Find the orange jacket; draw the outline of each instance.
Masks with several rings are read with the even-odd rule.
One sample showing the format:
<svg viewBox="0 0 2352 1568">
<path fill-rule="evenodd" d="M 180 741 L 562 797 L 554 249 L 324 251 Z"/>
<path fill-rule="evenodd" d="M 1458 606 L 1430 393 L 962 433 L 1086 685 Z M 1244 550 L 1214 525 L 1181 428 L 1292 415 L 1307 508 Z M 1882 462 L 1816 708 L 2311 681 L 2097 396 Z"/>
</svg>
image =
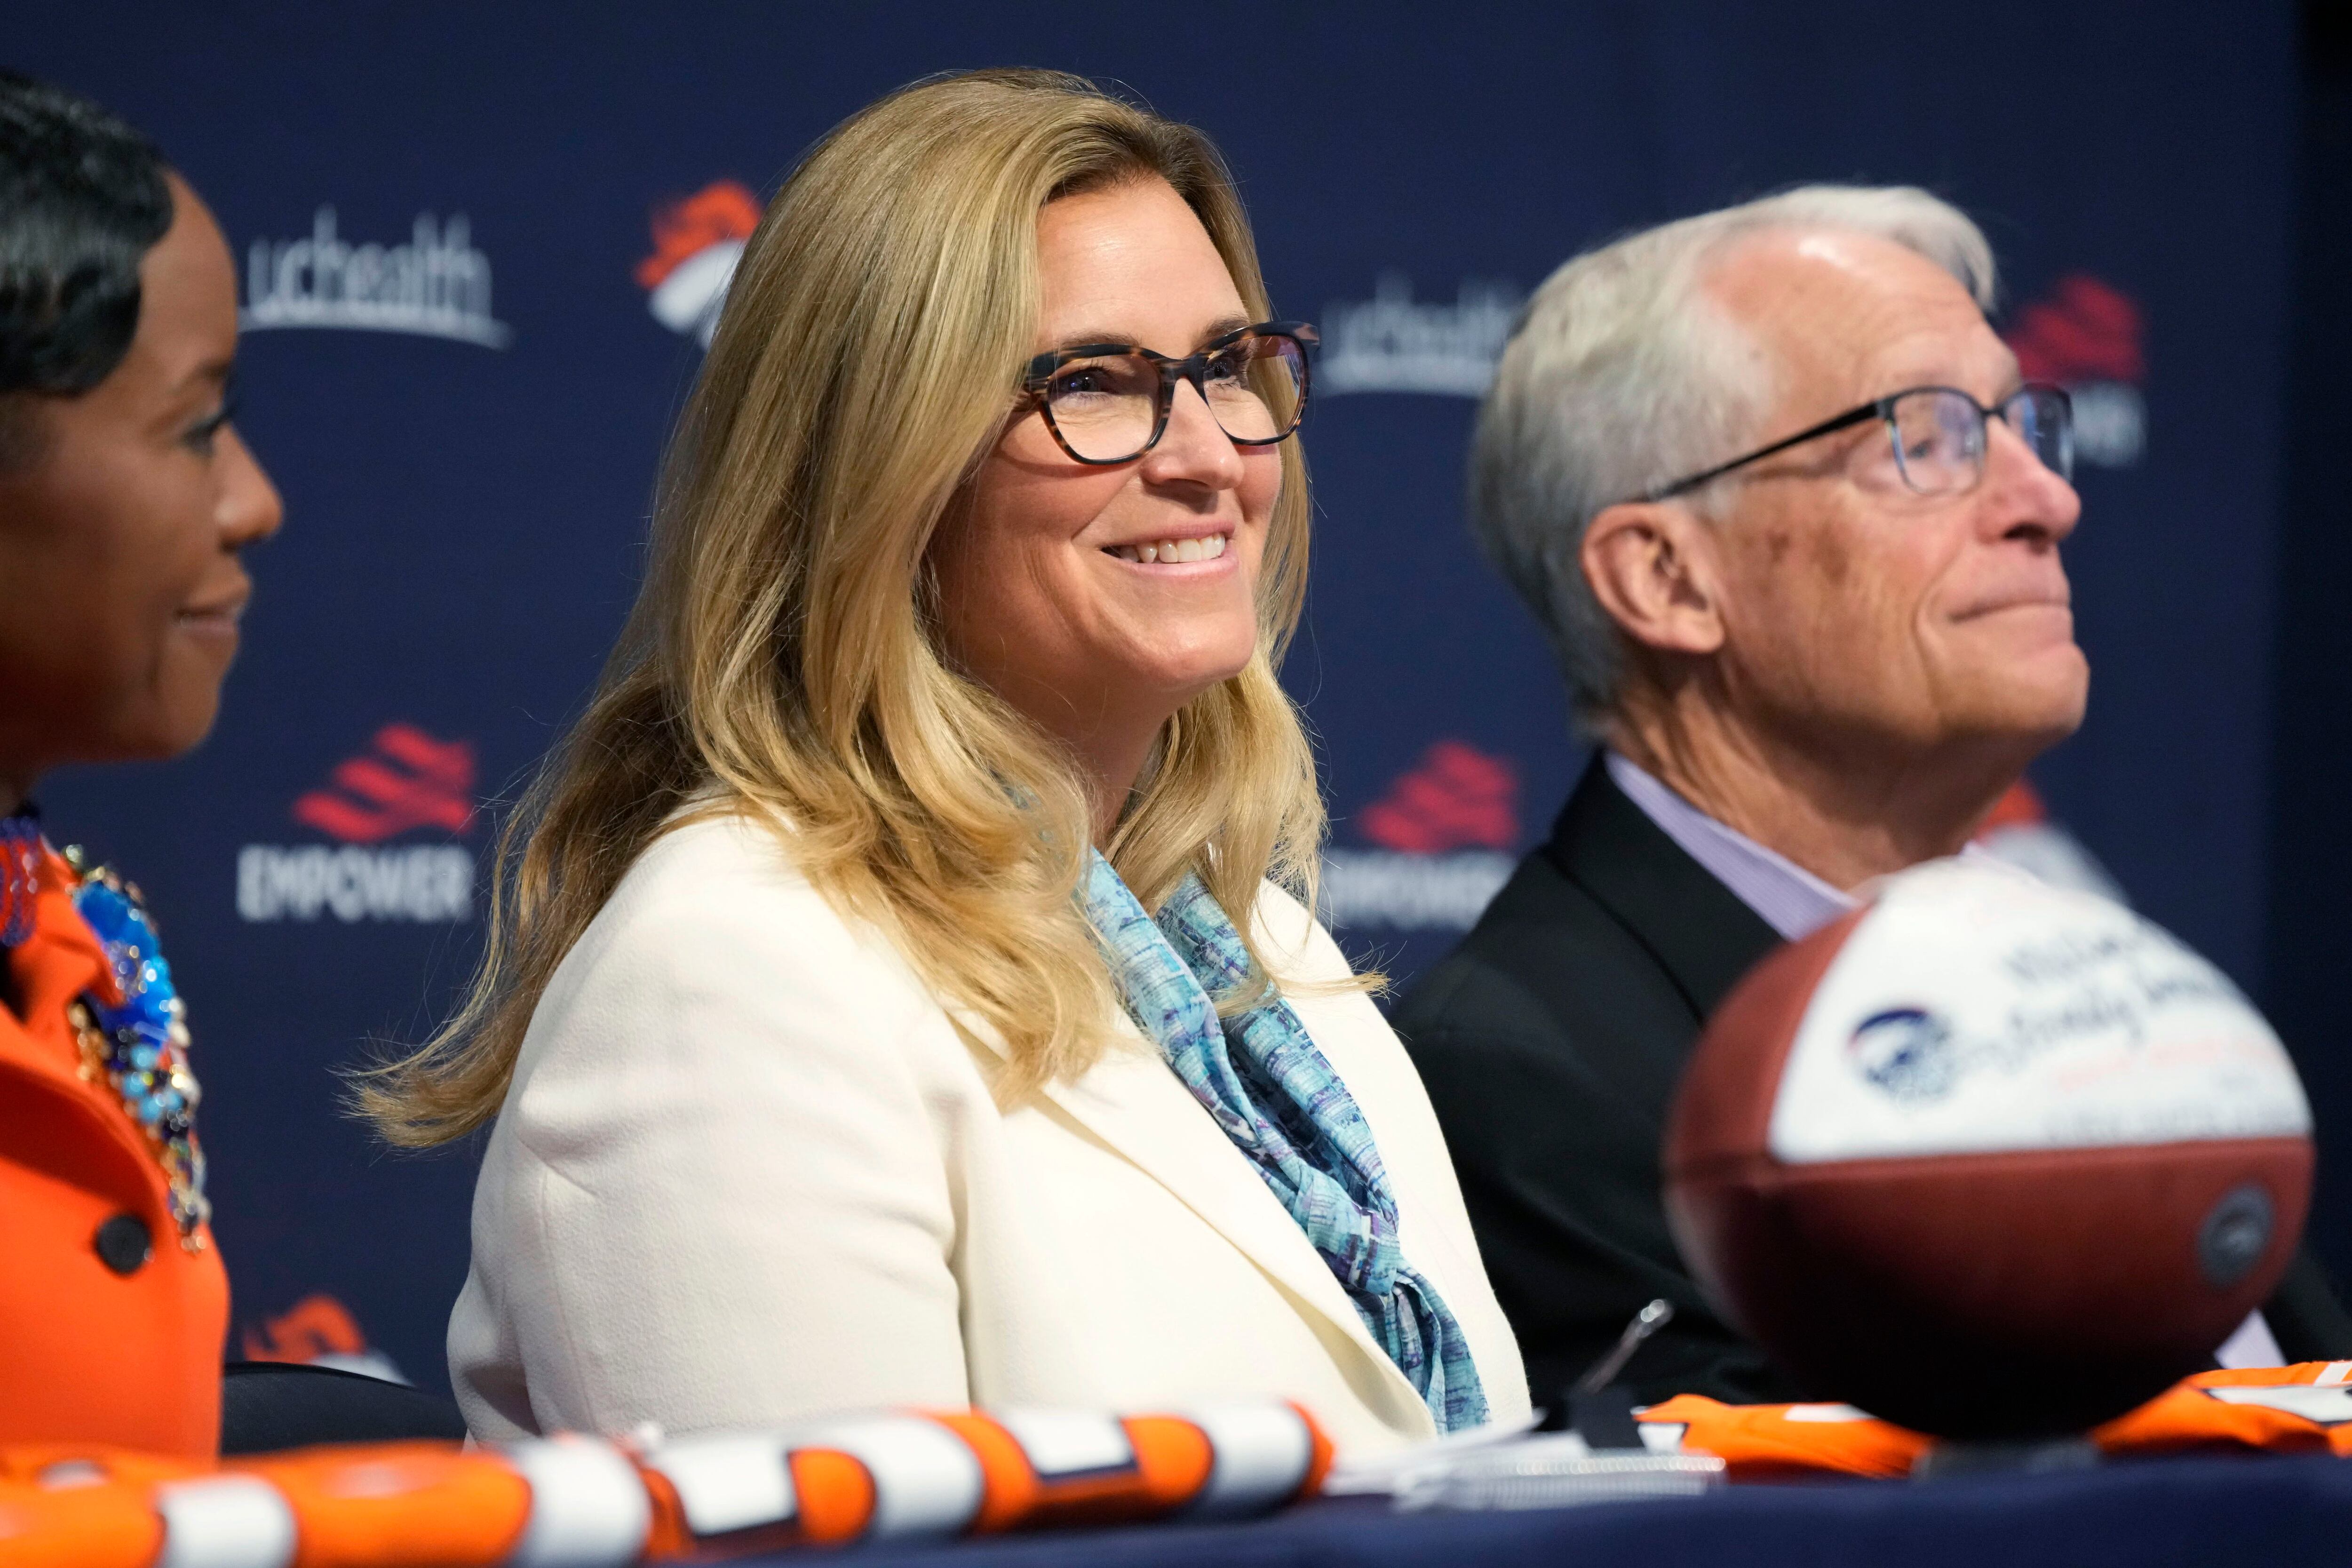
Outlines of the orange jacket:
<svg viewBox="0 0 2352 1568">
<path fill-rule="evenodd" d="M 226 1277 L 206 1226 L 184 1240 L 170 1213 L 163 1167 L 103 1071 L 84 1077 L 82 1050 L 68 1007 L 86 992 L 117 997 L 102 948 L 72 904 L 75 873 L 54 854 L 45 858 L 33 934 L 6 953 L 21 1016 L 0 1005 L 0 1443 L 87 1440 L 193 1458 L 217 1452 L 221 1366 L 228 1309 Z M 140 1261 L 133 1223 L 144 1228 L 147 1256 Z M 98 1237 L 112 1220 L 105 1252 Z"/>
</svg>

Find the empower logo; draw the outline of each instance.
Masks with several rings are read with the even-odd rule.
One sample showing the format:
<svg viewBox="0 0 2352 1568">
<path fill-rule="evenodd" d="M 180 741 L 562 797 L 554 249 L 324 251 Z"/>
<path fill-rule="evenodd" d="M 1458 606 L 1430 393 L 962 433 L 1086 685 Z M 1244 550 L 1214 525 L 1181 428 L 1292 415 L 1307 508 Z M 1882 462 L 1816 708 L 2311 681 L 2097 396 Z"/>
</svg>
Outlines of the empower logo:
<svg viewBox="0 0 2352 1568">
<path fill-rule="evenodd" d="M 1416 765 L 1394 780 L 1386 795 L 1360 813 L 1359 826 L 1377 849 L 1328 849 L 1323 867 L 1322 900 L 1326 918 L 1333 927 L 1465 930 L 1474 923 L 1512 871 L 1519 831 L 1517 768 L 1509 761 L 1453 739 L 1433 743 Z"/>
<path fill-rule="evenodd" d="M 2076 455 L 2083 462 L 2119 468 L 2138 464 L 2147 449 L 2147 411 L 2141 386 L 2146 378 L 2143 316 L 2137 305 L 2121 291 L 2087 273 L 2062 277 L 2048 295 L 2021 308 L 2004 337 L 2018 358 L 2021 373 L 2028 379 L 2054 382 L 2067 387 L 2074 403 Z"/>
<path fill-rule="evenodd" d="M 473 824 L 476 768 L 472 749 L 465 741 L 441 741 L 412 725 L 395 722 L 379 729 L 368 752 L 337 764 L 326 786 L 301 794 L 291 809 L 293 818 L 339 844 L 247 845 L 238 858 L 237 908 L 246 921 L 316 921 L 325 914 L 351 924 L 364 921 L 459 922 L 471 919 L 476 866 L 470 850 L 452 842 L 387 846 L 383 841 L 419 828 L 463 835 Z"/>
<path fill-rule="evenodd" d="M 654 252 L 640 262 L 634 276 L 648 294 L 648 308 L 655 318 L 672 331 L 692 335 L 706 348 L 709 345 L 733 273 L 763 211 L 756 195 L 738 181 L 719 180 L 690 195 L 656 208 L 651 220 Z"/>
<path fill-rule="evenodd" d="M 310 235 L 294 239 L 255 239 L 249 248 L 241 329 L 247 331 L 286 329 L 357 330 L 425 336 L 503 350 L 511 340 L 511 329 L 493 317 L 490 259 L 472 245 L 469 220 L 460 213 L 443 222 L 428 212 L 417 215 L 407 244 L 348 243 L 339 237 L 335 208 L 322 204 L 316 211 Z"/>
</svg>

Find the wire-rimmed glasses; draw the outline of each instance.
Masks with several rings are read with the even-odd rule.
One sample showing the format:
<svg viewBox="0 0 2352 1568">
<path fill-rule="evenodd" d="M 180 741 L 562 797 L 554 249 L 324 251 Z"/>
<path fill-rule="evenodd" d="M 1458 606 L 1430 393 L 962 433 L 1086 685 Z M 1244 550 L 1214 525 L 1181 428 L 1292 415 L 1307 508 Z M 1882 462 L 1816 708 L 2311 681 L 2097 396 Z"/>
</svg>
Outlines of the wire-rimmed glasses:
<svg viewBox="0 0 2352 1568">
<path fill-rule="evenodd" d="M 1927 496 L 1949 496 L 1966 492 L 1981 480 L 1989 440 L 1988 421 L 1998 417 L 2010 426 L 2045 467 L 2070 481 L 2074 464 L 2072 398 L 2063 388 L 2048 383 L 2028 383 L 1990 408 L 1961 389 L 1937 385 L 1910 388 L 1876 399 L 1729 461 L 1649 490 L 1640 499 L 1655 501 L 1685 493 L 1735 470 L 1811 439 L 1876 418 L 1887 426 L 1898 472 L 1906 488 Z"/>
<path fill-rule="evenodd" d="M 1178 384 L 1190 381 L 1225 435 L 1240 447 L 1277 444 L 1296 431 L 1307 404 L 1309 381 L 1307 349 L 1318 341 L 1314 327 L 1303 321 L 1268 321 L 1241 328 L 1217 338 L 1189 357 L 1177 359 L 1129 343 L 1097 343 L 1051 350 L 1031 360 L 1021 390 L 1040 408 L 1057 442 L 1072 459 L 1094 466 L 1131 461 L 1156 444 L 1165 431 Z"/>
</svg>

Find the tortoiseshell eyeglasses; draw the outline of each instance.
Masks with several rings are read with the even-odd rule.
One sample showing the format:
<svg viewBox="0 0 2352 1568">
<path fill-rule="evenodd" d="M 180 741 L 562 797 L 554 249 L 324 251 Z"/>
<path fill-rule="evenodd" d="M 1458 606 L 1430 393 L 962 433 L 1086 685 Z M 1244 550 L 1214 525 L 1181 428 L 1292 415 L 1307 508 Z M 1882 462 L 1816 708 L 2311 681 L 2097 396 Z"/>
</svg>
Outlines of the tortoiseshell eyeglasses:
<svg viewBox="0 0 2352 1568">
<path fill-rule="evenodd" d="M 1296 431 L 1307 404 L 1309 382 L 1307 349 L 1318 341 L 1314 327 L 1303 321 L 1268 321 L 1238 329 L 1214 340 L 1189 357 L 1177 359 L 1129 343 L 1093 343 L 1049 351 L 1032 359 L 1022 385 L 1064 450 L 1081 464 L 1115 465 L 1137 458 L 1159 441 L 1166 429 L 1178 384 L 1191 382 L 1226 436 L 1240 447 L 1276 444 Z"/>
</svg>

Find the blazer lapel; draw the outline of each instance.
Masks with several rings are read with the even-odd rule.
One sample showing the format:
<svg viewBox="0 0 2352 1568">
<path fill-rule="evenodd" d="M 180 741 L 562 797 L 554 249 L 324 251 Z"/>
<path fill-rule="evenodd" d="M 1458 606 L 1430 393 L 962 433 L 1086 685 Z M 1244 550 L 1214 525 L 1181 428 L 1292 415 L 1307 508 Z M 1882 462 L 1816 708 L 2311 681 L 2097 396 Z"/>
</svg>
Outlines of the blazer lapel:
<svg viewBox="0 0 2352 1568">
<path fill-rule="evenodd" d="M 1690 1006 L 1695 1022 L 1704 1023 L 1742 975 L 1780 942 L 1773 929 L 1663 831 L 1612 782 L 1597 751 L 1566 805 L 1544 850 L 1565 875 L 1603 906 L 1651 953 Z"/>
<path fill-rule="evenodd" d="M 1121 1043 L 1076 1082 L 1048 1084 L 1043 1093 L 1054 1107 L 1161 1184 L 1231 1243 L 1307 1310 L 1318 1315 L 1350 1344 L 1388 1394 L 1391 1419 L 1411 1423 L 1415 1413 L 1427 1421 L 1426 1405 L 1387 1353 L 1371 1339 L 1350 1299 L 1291 1215 L 1130 1021 L 1120 1018 Z M 956 1009 L 955 1019 L 965 1034 L 1001 1059 L 1005 1054 L 999 1037 L 981 1020 Z"/>
</svg>

